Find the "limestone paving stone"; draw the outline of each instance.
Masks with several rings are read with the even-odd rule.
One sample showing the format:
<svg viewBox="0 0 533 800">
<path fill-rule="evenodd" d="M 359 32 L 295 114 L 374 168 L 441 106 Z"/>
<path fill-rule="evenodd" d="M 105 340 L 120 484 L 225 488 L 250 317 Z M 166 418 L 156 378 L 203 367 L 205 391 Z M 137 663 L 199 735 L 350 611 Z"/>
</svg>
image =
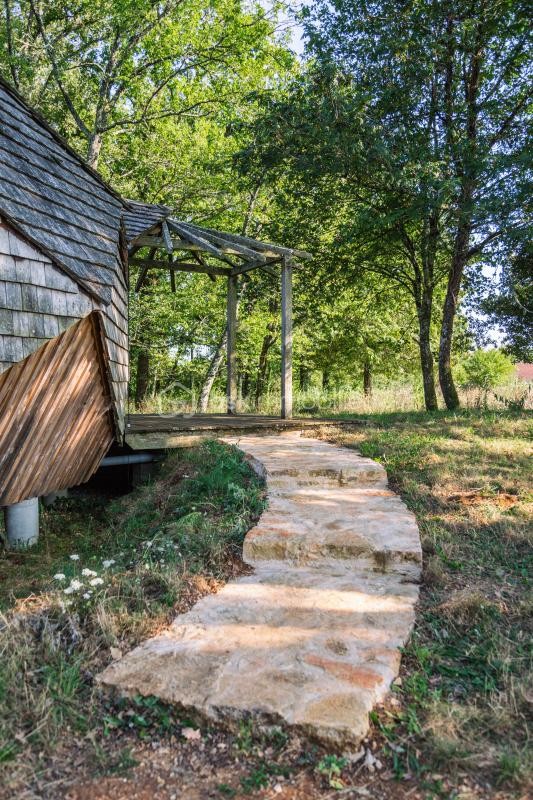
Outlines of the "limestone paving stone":
<svg viewBox="0 0 533 800">
<path fill-rule="evenodd" d="M 270 505 L 245 539 L 244 556 L 255 571 L 229 583 L 219 593 L 202 598 L 188 613 L 180 615 L 164 633 L 151 639 L 106 669 L 100 678 L 104 684 L 132 694 L 154 695 L 204 719 L 231 725 L 250 714 L 263 724 L 283 724 L 323 743 L 342 748 L 355 747 L 367 732 L 369 711 L 385 697 L 399 669 L 401 647 L 405 644 L 413 627 L 420 571 L 420 545 L 416 523 L 399 498 L 387 489 L 384 468 L 350 451 L 291 432 L 267 436 L 247 436 L 227 441 L 240 447 L 256 464 L 264 468 Z"/>
</svg>

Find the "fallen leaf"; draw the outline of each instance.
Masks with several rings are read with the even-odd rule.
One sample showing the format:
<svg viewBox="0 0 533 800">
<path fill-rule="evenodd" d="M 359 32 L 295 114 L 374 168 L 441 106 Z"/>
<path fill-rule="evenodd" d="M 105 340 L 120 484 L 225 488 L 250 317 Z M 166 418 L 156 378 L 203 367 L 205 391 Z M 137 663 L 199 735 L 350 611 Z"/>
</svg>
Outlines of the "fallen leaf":
<svg viewBox="0 0 533 800">
<path fill-rule="evenodd" d="M 200 730 L 187 727 L 182 729 L 182 736 L 186 739 L 190 741 L 196 741 L 201 740 L 201 734 Z"/>
<path fill-rule="evenodd" d="M 375 758 L 369 749 L 367 749 L 365 758 L 364 762 L 364 766 L 371 772 L 373 772 L 382 768 L 382 764 L 379 759 Z"/>
</svg>

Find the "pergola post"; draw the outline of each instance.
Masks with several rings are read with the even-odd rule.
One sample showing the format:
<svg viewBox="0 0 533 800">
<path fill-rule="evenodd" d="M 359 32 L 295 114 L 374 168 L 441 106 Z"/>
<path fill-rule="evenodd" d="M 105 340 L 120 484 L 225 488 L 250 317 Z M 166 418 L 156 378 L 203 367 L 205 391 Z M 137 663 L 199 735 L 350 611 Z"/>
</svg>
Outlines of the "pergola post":
<svg viewBox="0 0 533 800">
<path fill-rule="evenodd" d="M 292 319 L 292 263 L 289 257 L 285 257 L 282 262 L 281 285 L 281 311 L 282 315 L 281 344 L 281 418 L 288 419 L 292 417 L 292 358 L 293 342 Z"/>
<path fill-rule="evenodd" d="M 237 317 L 237 276 L 231 275 L 228 277 L 227 298 L 227 413 L 231 415 L 236 414 L 237 383 L 236 378 L 236 339 Z"/>
</svg>

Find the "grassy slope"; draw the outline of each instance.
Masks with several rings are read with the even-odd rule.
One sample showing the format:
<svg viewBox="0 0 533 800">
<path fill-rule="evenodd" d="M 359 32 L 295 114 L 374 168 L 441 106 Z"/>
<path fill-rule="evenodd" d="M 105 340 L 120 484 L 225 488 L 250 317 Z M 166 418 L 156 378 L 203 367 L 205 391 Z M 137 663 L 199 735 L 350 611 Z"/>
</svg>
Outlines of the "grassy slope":
<svg viewBox="0 0 533 800">
<path fill-rule="evenodd" d="M 263 508 L 263 489 L 237 450 L 215 443 L 210 443 L 190 453 L 169 456 L 157 481 L 110 505 L 101 499 L 85 497 L 61 502 L 58 507 L 43 513 L 44 534 L 38 548 L 23 554 L 0 555 L 0 599 L 5 613 L 0 618 L 0 796 L 15 797 L 27 787 L 49 782 L 51 768 L 54 774 L 68 773 L 74 750 L 92 763 L 93 774 L 112 766 L 99 742 L 109 726 L 109 709 L 94 685 L 94 675 L 110 660 L 115 650 L 127 649 L 168 622 L 178 612 L 243 568 L 240 559 L 243 537 Z M 71 592 L 72 580 L 84 585 Z"/>
<path fill-rule="evenodd" d="M 403 414 L 371 415 L 366 426 L 335 436 L 335 440 L 385 464 L 391 484 L 417 516 L 423 544 L 425 564 L 421 606 L 414 636 L 406 651 L 401 686 L 397 687 L 397 703 L 374 717 L 388 744 L 388 749 L 397 777 L 417 776 L 438 796 L 448 796 L 445 787 L 460 786 L 464 774 L 473 776 L 487 793 L 495 786 L 526 786 L 532 761 L 527 722 L 531 715 L 532 549 L 531 415 L 467 412 L 458 414 Z"/>
<path fill-rule="evenodd" d="M 183 763 L 199 797 L 240 797 L 252 790 L 269 797 L 280 775 L 287 775 L 280 798 L 330 798 L 338 775 L 345 787 L 358 786 L 365 797 L 482 800 L 527 795 L 527 746 L 528 681 L 531 608 L 528 581 L 530 574 L 531 448 L 527 438 L 530 416 L 474 413 L 453 415 L 398 414 L 368 416 L 367 425 L 336 435 L 337 440 L 385 463 L 392 484 L 418 516 L 425 553 L 424 586 L 415 634 L 404 656 L 401 681 L 389 705 L 375 714 L 373 733 L 366 744 L 383 763 L 382 771 L 370 773 L 358 762 L 350 766 L 334 755 L 323 757 L 284 741 L 266 743 L 245 725 L 236 740 L 220 732 L 207 732 L 200 755 L 197 742 L 173 741 L 172 751 Z M 182 729 L 157 702 L 135 700 L 133 707 L 108 705 L 93 688 L 93 675 L 110 657 L 110 647 L 125 648 L 162 626 L 174 613 L 239 568 L 234 558 L 246 529 L 261 506 L 261 490 L 237 455 L 214 445 L 193 454 L 188 465 L 171 459 L 158 483 L 108 509 L 102 505 L 67 504 L 46 515 L 47 534 L 37 553 L 0 559 L 3 603 L 19 610 L 0 634 L 0 738 L 4 743 L 4 780 L 19 779 L 38 787 L 73 773 L 68 764 L 81 764 L 85 775 L 97 776 L 132 766 L 134 755 L 149 766 L 132 770 L 132 782 L 142 781 L 151 762 L 151 745 Z M 78 577 L 85 566 L 106 579 L 97 594 L 61 610 L 54 571 Z M 131 788 L 109 776 L 109 797 L 128 797 Z M 165 755 L 158 779 L 173 781 Z M 223 765 L 213 763 L 212 748 L 227 755 Z M 100 568 L 103 557 L 117 560 L 107 573 Z M 36 796 L 59 797 L 55 787 Z M 137 734 L 146 744 L 131 746 Z M 216 773 L 204 784 L 203 771 Z M 73 552 L 80 555 L 80 562 L 68 559 Z"/>
</svg>

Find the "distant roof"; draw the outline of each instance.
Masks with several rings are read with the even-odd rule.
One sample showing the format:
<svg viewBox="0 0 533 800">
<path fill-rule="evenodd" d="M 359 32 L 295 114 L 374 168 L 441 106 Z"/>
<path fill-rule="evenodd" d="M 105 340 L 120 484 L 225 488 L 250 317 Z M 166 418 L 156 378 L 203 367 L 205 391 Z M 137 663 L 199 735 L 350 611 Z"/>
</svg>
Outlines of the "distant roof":
<svg viewBox="0 0 533 800">
<path fill-rule="evenodd" d="M 122 208 L 120 197 L 84 161 L 9 84 L 0 77 L 0 214 L 55 263 L 92 294 L 107 304 L 111 296 L 111 287 L 118 277 L 124 282 L 123 271 L 119 256 L 119 242 Z"/>
<path fill-rule="evenodd" d="M 533 363 L 527 363 L 521 362 L 516 364 L 516 373 L 518 378 L 525 381 L 533 381 Z"/>
</svg>

